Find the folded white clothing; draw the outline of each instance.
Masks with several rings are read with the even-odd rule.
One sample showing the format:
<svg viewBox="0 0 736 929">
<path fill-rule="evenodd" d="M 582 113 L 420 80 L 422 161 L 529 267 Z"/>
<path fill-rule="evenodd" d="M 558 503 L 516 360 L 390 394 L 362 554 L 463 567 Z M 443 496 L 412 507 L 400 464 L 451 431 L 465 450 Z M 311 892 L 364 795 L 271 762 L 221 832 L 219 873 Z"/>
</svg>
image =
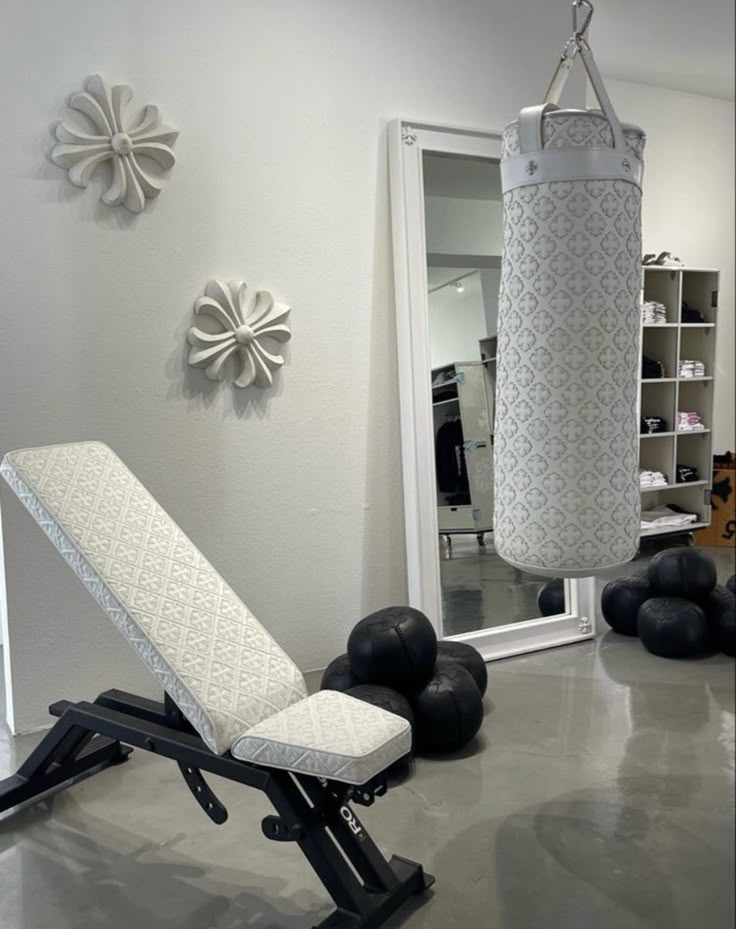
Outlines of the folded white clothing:
<svg viewBox="0 0 736 929">
<path fill-rule="evenodd" d="M 666 528 L 684 528 L 697 521 L 697 515 L 690 513 L 682 513 L 665 506 L 641 512 L 640 531 L 642 535 L 657 532 Z"/>
<path fill-rule="evenodd" d="M 666 323 L 666 309 L 664 305 L 657 301 L 644 301 L 641 306 L 642 322 L 646 325 L 656 325 Z"/>
<path fill-rule="evenodd" d="M 667 486 L 668 483 L 667 478 L 662 472 L 647 470 L 640 470 L 640 487 L 663 486 Z"/>
<path fill-rule="evenodd" d="M 703 431 L 705 427 L 701 419 L 700 414 L 695 411 L 678 411 L 676 418 L 676 430 L 679 432 L 686 432 Z"/>
<path fill-rule="evenodd" d="M 705 377 L 705 366 L 703 362 L 696 360 L 684 359 L 679 361 L 678 368 L 678 376 L 682 378 L 689 377 Z"/>
</svg>

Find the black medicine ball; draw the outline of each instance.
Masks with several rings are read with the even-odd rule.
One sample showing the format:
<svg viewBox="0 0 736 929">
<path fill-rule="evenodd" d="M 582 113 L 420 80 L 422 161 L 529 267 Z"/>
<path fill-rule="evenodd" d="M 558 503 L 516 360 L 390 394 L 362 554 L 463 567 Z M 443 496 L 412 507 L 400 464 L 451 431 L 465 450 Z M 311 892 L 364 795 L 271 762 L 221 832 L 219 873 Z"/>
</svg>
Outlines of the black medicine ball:
<svg viewBox="0 0 736 929">
<path fill-rule="evenodd" d="M 669 658 L 689 658 L 698 656 L 708 649 L 710 642 L 710 632 L 703 610 L 697 605 L 680 597 L 658 597 L 647 600 L 641 607 L 638 614 L 638 626 L 640 639 L 645 648 L 653 654 Z"/>
<path fill-rule="evenodd" d="M 726 587 L 717 585 L 703 602 L 705 613 L 711 632 L 714 646 L 729 656 L 736 657 L 736 596 Z"/>
<path fill-rule="evenodd" d="M 407 721 L 412 729 L 412 739 L 415 725 L 414 713 L 408 700 L 401 694 L 390 688 L 379 685 L 361 684 L 347 691 L 348 695 L 401 717 Z"/>
<path fill-rule="evenodd" d="M 403 692 L 411 692 L 423 686 L 432 674 L 437 655 L 437 642 L 435 630 L 425 615 L 418 610 L 408 607 L 390 607 L 378 611 L 362 619 L 351 632 L 348 642 L 348 653 L 353 671 L 363 682 L 388 686 Z"/>
<path fill-rule="evenodd" d="M 654 596 L 663 597 L 682 597 L 695 601 L 702 600 L 716 586 L 716 570 L 712 558 L 695 548 L 680 548 L 662 551 L 653 557 L 648 567 L 648 578 Z"/>
<path fill-rule="evenodd" d="M 438 643 L 438 648 L 436 664 L 437 668 L 441 668 L 454 664 L 458 664 L 465 668 L 472 676 L 482 696 L 486 693 L 488 682 L 488 674 L 486 662 L 478 651 L 467 643 L 448 641 L 442 641 Z"/>
<path fill-rule="evenodd" d="M 416 722 L 415 730 L 418 749 L 428 752 L 454 752 L 462 748 L 479 731 L 483 718 L 482 697 L 470 673 L 458 665 L 449 665 L 437 669 L 428 684 L 412 699 Z"/>
<path fill-rule="evenodd" d="M 653 595 L 647 577 L 624 577 L 612 580 L 605 585 L 601 597 L 601 609 L 604 618 L 614 631 L 622 635 L 633 636 L 638 635 L 637 617 L 639 609 L 644 602 Z"/>
<path fill-rule="evenodd" d="M 565 600 L 564 579 L 557 578 L 545 583 L 538 593 L 537 600 L 539 610 L 541 616 L 551 616 L 566 613 Z"/>
<path fill-rule="evenodd" d="M 321 683 L 321 690 L 331 690 L 344 692 L 360 684 L 361 682 L 352 670 L 349 659 L 346 653 L 334 659 L 327 667 L 324 672 Z"/>
</svg>

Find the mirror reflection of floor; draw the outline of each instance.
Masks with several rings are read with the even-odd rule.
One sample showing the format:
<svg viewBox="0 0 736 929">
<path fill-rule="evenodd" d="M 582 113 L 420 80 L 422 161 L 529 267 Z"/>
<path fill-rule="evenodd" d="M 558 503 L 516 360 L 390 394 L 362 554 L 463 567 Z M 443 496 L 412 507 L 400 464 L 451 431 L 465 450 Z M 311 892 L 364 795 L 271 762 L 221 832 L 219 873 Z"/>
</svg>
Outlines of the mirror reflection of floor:
<svg viewBox="0 0 736 929">
<path fill-rule="evenodd" d="M 443 610 L 443 634 L 447 636 L 538 618 L 537 594 L 546 580 L 511 567 L 498 556 L 493 546 L 492 535 L 485 535 L 485 546 L 480 546 L 475 535 L 453 535 L 450 547 L 442 537 L 439 544 Z"/>
<path fill-rule="evenodd" d="M 511 567 L 499 557 L 493 546 L 492 535 L 486 534 L 486 546 L 479 546 L 475 535 L 452 535 L 452 545 L 448 546 L 444 538 L 440 538 L 439 549 L 443 613 L 443 636 L 452 636 L 487 628 L 538 618 L 540 614 L 537 604 L 537 593 L 548 579 L 525 573 Z M 602 588 L 610 578 L 638 574 L 645 570 L 652 555 L 665 548 L 682 546 L 687 541 L 682 536 L 657 540 L 647 540 L 635 560 L 621 568 L 600 574 L 596 581 L 596 597 L 599 604 Z M 719 583 L 724 584 L 736 568 L 733 548 L 700 547 L 715 561 Z"/>
</svg>

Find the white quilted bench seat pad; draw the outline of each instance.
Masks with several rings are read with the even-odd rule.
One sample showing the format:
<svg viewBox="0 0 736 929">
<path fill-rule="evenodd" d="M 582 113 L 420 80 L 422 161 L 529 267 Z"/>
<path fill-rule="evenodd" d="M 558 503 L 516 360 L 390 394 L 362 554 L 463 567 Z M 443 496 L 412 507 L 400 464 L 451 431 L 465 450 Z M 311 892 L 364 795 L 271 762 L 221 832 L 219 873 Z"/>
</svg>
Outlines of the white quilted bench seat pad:
<svg viewBox="0 0 736 929">
<path fill-rule="evenodd" d="M 212 751 L 224 754 L 244 731 L 307 696 L 303 675 L 199 551 L 110 448 L 99 442 L 84 443 L 27 449 L 8 453 L 0 466 L 0 472 L 70 566 L 169 693 Z"/>
<path fill-rule="evenodd" d="M 340 692 L 326 690 L 319 692 L 263 721 L 243 735 L 234 744 L 231 751 L 234 757 L 261 765 L 335 780 L 361 786 L 411 751 L 411 726 L 405 719 Z"/>
</svg>

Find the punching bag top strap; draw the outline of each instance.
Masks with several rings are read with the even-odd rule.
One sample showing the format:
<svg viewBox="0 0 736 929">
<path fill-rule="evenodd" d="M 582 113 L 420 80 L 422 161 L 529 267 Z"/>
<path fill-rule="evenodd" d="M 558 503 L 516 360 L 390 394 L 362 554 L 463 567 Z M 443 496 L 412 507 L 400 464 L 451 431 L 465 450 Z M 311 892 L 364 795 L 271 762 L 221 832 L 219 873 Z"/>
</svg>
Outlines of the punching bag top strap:
<svg viewBox="0 0 736 929">
<path fill-rule="evenodd" d="M 626 153 L 627 149 L 624 133 L 604 85 L 600 74 L 594 61 L 592 52 L 584 37 L 578 42 L 580 54 L 590 82 L 602 110 L 611 127 L 615 148 L 622 153 Z"/>
<path fill-rule="evenodd" d="M 521 155 L 542 151 L 544 146 L 542 132 L 542 121 L 545 114 L 550 111 L 558 109 L 557 105 L 552 103 L 546 103 L 523 108 L 519 116 L 518 125 L 519 150 Z"/>
<path fill-rule="evenodd" d="M 557 105 L 578 52 L 583 62 L 590 83 L 603 113 L 611 127 L 615 149 L 622 153 L 628 152 L 622 127 L 614 110 L 593 57 L 587 38 L 587 34 L 593 14 L 593 6 L 590 0 L 573 0 L 572 6 L 573 18 L 573 33 L 566 43 L 559 63 L 545 96 L 545 105 Z M 541 151 L 543 147 L 542 143 L 541 123 L 546 110 L 541 107 L 530 107 L 522 111 L 519 122 L 519 134 L 520 152 L 525 155 L 532 151 Z M 526 110 L 538 112 L 539 125 L 538 130 L 530 125 L 525 130 L 521 130 Z M 581 11 L 585 12 L 582 24 L 577 20 Z M 531 114 L 528 121 L 531 123 Z"/>
</svg>

